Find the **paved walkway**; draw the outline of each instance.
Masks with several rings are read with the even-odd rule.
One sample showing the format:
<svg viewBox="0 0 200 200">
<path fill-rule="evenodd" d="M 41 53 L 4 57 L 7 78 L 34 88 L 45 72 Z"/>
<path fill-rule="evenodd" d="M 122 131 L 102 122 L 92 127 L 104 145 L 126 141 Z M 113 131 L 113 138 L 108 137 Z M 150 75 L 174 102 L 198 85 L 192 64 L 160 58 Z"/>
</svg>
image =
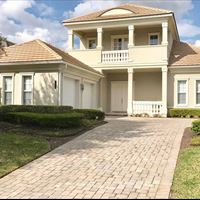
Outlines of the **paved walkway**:
<svg viewBox="0 0 200 200">
<path fill-rule="evenodd" d="M 109 123 L 94 129 L 84 134 L 36 160 L 29 164 L 0 179 L 0 198 L 168 198 L 181 140 L 182 135 L 185 127 L 190 126 L 192 120 L 186 119 L 150 119 L 134 118 L 130 119 L 126 118 L 120 119 L 110 118 Z"/>
</svg>

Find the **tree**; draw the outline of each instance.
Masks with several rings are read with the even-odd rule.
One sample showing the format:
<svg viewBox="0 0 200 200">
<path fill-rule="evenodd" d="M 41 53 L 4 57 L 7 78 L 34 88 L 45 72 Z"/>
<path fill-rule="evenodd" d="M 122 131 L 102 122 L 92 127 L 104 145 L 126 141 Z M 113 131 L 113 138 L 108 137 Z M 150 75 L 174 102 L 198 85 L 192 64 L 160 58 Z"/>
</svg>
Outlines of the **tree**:
<svg viewBox="0 0 200 200">
<path fill-rule="evenodd" d="M 0 53 L 5 51 L 4 50 L 3 48 L 5 47 L 6 38 L 4 37 L 3 36 L 0 32 Z"/>
</svg>

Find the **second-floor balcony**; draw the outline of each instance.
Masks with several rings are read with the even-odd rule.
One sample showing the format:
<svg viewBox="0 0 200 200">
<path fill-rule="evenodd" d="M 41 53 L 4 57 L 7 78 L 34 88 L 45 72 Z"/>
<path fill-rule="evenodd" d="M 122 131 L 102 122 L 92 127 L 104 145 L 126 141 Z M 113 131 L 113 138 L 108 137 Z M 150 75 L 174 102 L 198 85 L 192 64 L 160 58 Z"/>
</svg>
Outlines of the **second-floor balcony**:
<svg viewBox="0 0 200 200">
<path fill-rule="evenodd" d="M 69 51 L 70 54 L 83 62 L 89 65 L 95 66 L 101 64 L 127 64 L 131 63 L 138 64 L 153 64 L 158 63 L 167 62 L 168 56 L 168 42 L 170 38 L 168 32 L 168 26 L 167 21 L 158 25 L 143 27 L 136 26 L 131 25 L 127 27 L 113 28 L 100 28 L 89 30 L 80 30 L 74 31 L 70 30 L 68 35 Z M 80 39 L 80 45 L 79 49 L 74 49 L 73 46 L 74 40 L 73 33 L 76 33 Z"/>
<path fill-rule="evenodd" d="M 101 62 L 104 63 L 109 63 L 124 62 L 128 62 L 129 60 L 129 51 L 127 50 L 115 50 L 113 51 L 102 51 L 102 55 L 101 58 L 102 56 Z"/>
</svg>

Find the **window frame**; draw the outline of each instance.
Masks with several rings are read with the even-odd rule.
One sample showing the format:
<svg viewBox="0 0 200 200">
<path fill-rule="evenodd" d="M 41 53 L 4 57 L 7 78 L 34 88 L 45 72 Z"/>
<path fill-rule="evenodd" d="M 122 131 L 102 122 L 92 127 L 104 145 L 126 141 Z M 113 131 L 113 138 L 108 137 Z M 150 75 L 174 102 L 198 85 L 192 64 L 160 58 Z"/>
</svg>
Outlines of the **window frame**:
<svg viewBox="0 0 200 200">
<path fill-rule="evenodd" d="M 176 89 L 176 103 L 177 107 L 187 107 L 188 105 L 188 92 L 189 94 L 188 88 L 188 84 L 189 80 L 187 79 L 177 79 L 176 82 L 176 87 L 175 85 Z M 186 102 L 183 104 L 179 104 L 178 101 L 178 93 L 179 95 L 178 86 L 178 82 L 181 81 L 185 81 L 186 83 Z"/>
<path fill-rule="evenodd" d="M 91 38 L 87 38 L 87 49 L 92 50 L 96 49 L 97 47 L 97 38 L 95 37 L 89 37 Z M 89 44 L 90 40 L 95 40 L 96 44 L 96 48 L 91 48 L 93 49 L 89 48 Z"/>
<path fill-rule="evenodd" d="M 200 79 L 195 79 L 194 82 L 194 95 L 195 93 L 194 98 L 195 96 L 194 101 L 195 101 L 194 104 L 196 107 L 200 107 L 200 102 L 198 105 L 197 100 L 197 81 L 199 81 L 200 83 Z M 199 93 L 200 95 L 200 92 Z"/>
<path fill-rule="evenodd" d="M 15 84 L 14 80 L 14 76 L 15 78 L 14 73 L 4 73 L 6 74 L 2 74 L 2 89 L 1 100 L 3 105 L 13 105 L 14 103 L 14 82 Z M 5 81 L 4 83 L 5 77 L 10 77 L 12 78 L 11 83 L 12 81 L 12 85 L 11 90 L 12 88 L 11 93 L 12 93 L 11 98 L 12 96 L 11 104 L 5 104 Z"/>
<path fill-rule="evenodd" d="M 128 35 L 124 34 L 126 35 L 111 35 L 111 50 L 114 51 L 128 50 L 128 44 L 129 40 Z M 114 40 L 116 39 L 122 39 L 122 49 L 120 50 L 114 50 Z M 125 39 L 127 39 L 127 49 L 125 49 Z"/>
<path fill-rule="evenodd" d="M 155 46 L 160 45 L 161 41 L 160 43 L 160 33 L 158 32 L 154 33 L 148 33 L 148 44 L 151 46 Z M 154 45 L 150 43 L 151 40 L 150 39 L 152 35 L 157 35 L 158 37 L 158 44 Z"/>
<path fill-rule="evenodd" d="M 34 73 L 25 73 L 21 74 L 21 104 L 24 105 L 28 105 L 26 104 L 24 104 L 24 91 L 25 93 L 24 88 L 24 77 L 28 77 L 27 76 L 31 77 L 31 104 L 28 104 L 29 105 L 34 105 L 34 79 L 33 81 L 34 77 Z"/>
</svg>

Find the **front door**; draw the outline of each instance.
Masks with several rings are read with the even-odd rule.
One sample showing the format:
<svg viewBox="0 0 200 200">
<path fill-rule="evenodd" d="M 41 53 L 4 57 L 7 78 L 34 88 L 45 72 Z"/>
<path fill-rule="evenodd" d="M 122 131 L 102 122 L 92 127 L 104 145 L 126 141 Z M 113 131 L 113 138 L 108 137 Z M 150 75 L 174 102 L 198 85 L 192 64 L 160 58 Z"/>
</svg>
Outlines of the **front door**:
<svg viewBox="0 0 200 200">
<path fill-rule="evenodd" d="M 128 89 L 128 85 L 127 81 L 112 81 L 111 84 L 111 111 L 114 112 L 127 112 L 127 101 Z"/>
</svg>

